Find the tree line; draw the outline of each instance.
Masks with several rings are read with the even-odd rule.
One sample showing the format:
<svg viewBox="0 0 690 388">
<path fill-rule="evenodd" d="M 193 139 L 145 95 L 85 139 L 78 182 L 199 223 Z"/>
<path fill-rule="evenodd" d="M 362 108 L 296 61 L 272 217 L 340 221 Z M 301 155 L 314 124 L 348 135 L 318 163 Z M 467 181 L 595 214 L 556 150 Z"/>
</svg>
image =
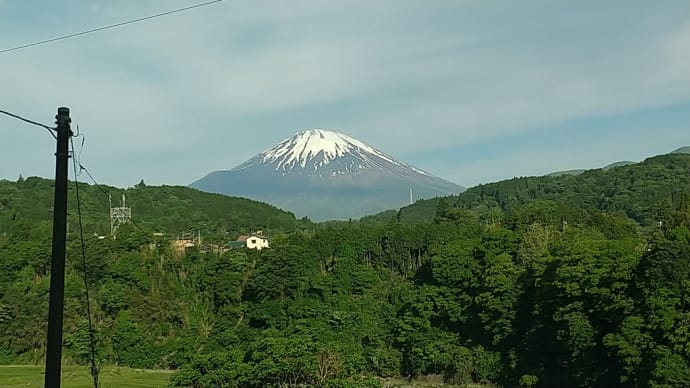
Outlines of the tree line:
<svg viewBox="0 0 690 388">
<path fill-rule="evenodd" d="M 314 224 L 287 215 L 284 227 L 274 227 L 270 250 L 213 252 L 190 248 L 183 254 L 172 248 L 168 237 L 153 237 L 132 225 L 121 226 L 116 239 L 87 239 L 87 258 L 99 362 L 141 368 L 176 368 L 172 387 L 309 385 L 335 387 L 380 387 L 380 377 L 440 375 L 448 384 L 483 383 L 513 387 L 645 386 L 670 387 L 690 385 L 690 156 L 675 155 L 653 158 L 641 164 L 563 177 L 522 178 L 474 188 L 459 196 L 423 202 L 394 214 L 353 222 Z M 24 211 L 12 216 L 18 199 L 5 194 L 22 183 L 1 182 L 0 215 L 4 232 L 0 237 L 0 363 L 39 363 L 44 356 L 50 247 L 49 224 L 23 225 Z M 88 363 L 89 349 L 78 241 L 73 235 L 68 242 L 68 268 L 66 279 L 65 357 L 69 363 Z M 225 207 L 208 204 L 215 212 L 200 215 L 219 233 L 232 227 L 220 218 Z M 168 188 L 145 187 L 153 195 L 169 198 Z M 184 194 L 178 194 L 180 212 L 190 212 Z M 402 216 L 407 210 L 425 213 L 414 220 Z M 265 220 L 284 216 L 276 208 Z M 146 221 L 163 225 L 166 215 Z"/>
</svg>

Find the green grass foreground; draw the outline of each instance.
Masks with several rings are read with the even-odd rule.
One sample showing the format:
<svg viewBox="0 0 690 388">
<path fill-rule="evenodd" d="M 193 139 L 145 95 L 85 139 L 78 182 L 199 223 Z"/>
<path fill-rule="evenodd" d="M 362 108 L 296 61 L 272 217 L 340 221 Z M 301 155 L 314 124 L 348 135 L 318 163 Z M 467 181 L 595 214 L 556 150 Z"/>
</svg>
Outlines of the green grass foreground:
<svg viewBox="0 0 690 388">
<path fill-rule="evenodd" d="M 138 388 L 145 387 L 149 388 L 166 387 L 173 372 L 162 370 L 146 370 L 125 368 L 113 366 L 102 367 L 99 377 L 99 386 L 105 388 L 111 387 L 126 388 Z M 43 387 L 44 381 L 44 366 L 0 366 L 0 387 L 4 388 L 19 387 L 31 388 L 36 387 Z M 64 366 L 62 372 L 62 388 L 90 388 L 94 386 L 87 366 Z"/>
</svg>

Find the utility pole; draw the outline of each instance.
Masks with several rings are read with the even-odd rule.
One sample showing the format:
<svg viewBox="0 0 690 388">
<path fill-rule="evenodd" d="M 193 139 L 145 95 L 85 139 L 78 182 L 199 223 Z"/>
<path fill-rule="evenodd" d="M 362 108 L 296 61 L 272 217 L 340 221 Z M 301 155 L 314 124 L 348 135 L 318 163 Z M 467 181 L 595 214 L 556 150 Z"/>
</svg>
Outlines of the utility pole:
<svg viewBox="0 0 690 388">
<path fill-rule="evenodd" d="M 70 113 L 69 108 L 61 107 L 57 110 L 56 122 L 57 126 L 57 141 L 56 162 L 52 248 L 50 289 L 46 361 L 45 374 L 45 388 L 59 388 L 61 383 L 61 356 L 63 333 L 64 283 L 66 238 L 67 216 L 67 199 L 69 140 L 72 135 Z"/>
</svg>

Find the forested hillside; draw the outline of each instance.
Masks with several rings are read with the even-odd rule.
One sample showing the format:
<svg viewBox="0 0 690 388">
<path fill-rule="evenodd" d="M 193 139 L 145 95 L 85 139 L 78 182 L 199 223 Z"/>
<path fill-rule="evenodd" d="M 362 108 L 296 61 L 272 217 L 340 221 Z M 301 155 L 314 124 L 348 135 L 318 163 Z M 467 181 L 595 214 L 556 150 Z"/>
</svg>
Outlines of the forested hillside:
<svg viewBox="0 0 690 388">
<path fill-rule="evenodd" d="M 172 249 L 164 238 L 152 241 L 140 228 L 124 225 L 115 239 L 87 239 L 87 256 L 99 362 L 139 368 L 179 368 L 171 383 L 175 387 L 307 385 L 337 387 L 380 386 L 379 377 L 441 375 L 447 383 L 486 382 L 508 387 L 655 386 L 690 386 L 690 155 L 665 155 L 634 165 L 570 176 L 516 179 L 475 188 L 457 197 L 423 203 L 416 222 L 399 222 L 390 213 L 373 222 L 348 222 L 311 225 L 292 219 L 281 233 L 274 231 L 270 249 L 262 251 L 235 250 L 216 253 L 191 248 L 184 255 Z M 24 200 L 15 194 L 0 210 L 4 233 L 0 239 L 0 362 L 7 363 L 41 362 L 44 352 L 50 246 L 49 225 L 28 229 L 13 226 L 25 216 L 11 214 Z M 73 230 L 69 240 L 64 356 L 70 363 L 87 363 L 88 349 L 84 293 Z M 140 187 L 127 191 L 135 210 L 138 198 L 185 198 L 175 188 Z M 141 222 L 150 228 L 175 224 L 176 213 L 148 211 Z M 0 201 L 31 180 L 1 183 Z M 50 198 L 48 181 L 37 180 L 45 188 L 21 195 Z M 189 216 L 191 202 L 179 199 L 176 211 Z M 107 204 L 91 198 L 93 210 Z M 243 225 L 240 216 L 227 222 Z M 50 209 L 34 209 L 37 217 Z M 222 222 L 209 214 L 206 222 Z"/>
<path fill-rule="evenodd" d="M 202 232 L 204 236 L 219 240 L 257 229 L 268 230 L 272 229 L 289 232 L 311 224 L 307 221 L 295 219 L 294 215 L 270 205 L 247 199 L 207 193 L 180 186 L 146 186 L 143 181 L 133 188 L 123 189 L 106 186 L 80 184 L 81 205 L 84 218 L 84 231 L 90 234 L 105 235 L 110 233 L 109 194 L 112 198 L 112 206 L 121 206 L 122 193 L 126 195 L 126 205 L 132 209 L 132 220 L 142 229 L 174 236 L 181 233 Z M 20 178 L 17 182 L 0 180 L 0 234 L 14 234 L 38 228 L 52 228 L 53 181 L 35 177 L 25 179 Z M 76 193 L 74 184 L 69 183 L 69 218 L 70 230 L 77 231 Z"/>
<path fill-rule="evenodd" d="M 503 211 L 513 209 L 535 201 L 553 200 L 565 203 L 583 209 L 622 213 L 639 223 L 646 226 L 654 222 L 655 212 L 659 206 L 669 207 L 673 202 L 680 201 L 690 188 L 690 155 L 680 153 L 674 153 L 649 158 L 641 163 L 610 168 L 589 170 L 577 175 L 529 177 L 514 178 L 510 180 L 480 185 L 469 189 L 460 195 L 419 201 L 413 205 L 401 209 L 396 217 L 403 222 L 413 222 L 432 219 L 439 203 L 444 202 L 447 206 L 463 208 L 484 216 L 493 214 L 498 215 Z"/>
</svg>

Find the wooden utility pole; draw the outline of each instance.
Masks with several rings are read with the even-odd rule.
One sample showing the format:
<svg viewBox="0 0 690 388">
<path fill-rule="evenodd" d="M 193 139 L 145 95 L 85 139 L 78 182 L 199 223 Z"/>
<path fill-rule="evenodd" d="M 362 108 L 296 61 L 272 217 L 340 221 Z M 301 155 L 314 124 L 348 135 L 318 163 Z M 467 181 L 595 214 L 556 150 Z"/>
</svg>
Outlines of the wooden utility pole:
<svg viewBox="0 0 690 388">
<path fill-rule="evenodd" d="M 59 388 L 61 383 L 61 357 L 63 333 L 64 283 L 67 216 L 67 200 L 69 140 L 72 135 L 70 114 L 69 108 L 61 107 L 57 111 L 56 121 L 57 127 L 57 141 L 56 162 L 53 231 L 50 288 L 47 345 L 45 376 L 45 388 Z"/>
</svg>

